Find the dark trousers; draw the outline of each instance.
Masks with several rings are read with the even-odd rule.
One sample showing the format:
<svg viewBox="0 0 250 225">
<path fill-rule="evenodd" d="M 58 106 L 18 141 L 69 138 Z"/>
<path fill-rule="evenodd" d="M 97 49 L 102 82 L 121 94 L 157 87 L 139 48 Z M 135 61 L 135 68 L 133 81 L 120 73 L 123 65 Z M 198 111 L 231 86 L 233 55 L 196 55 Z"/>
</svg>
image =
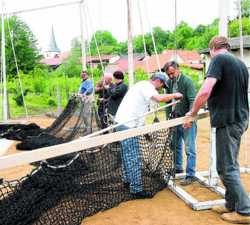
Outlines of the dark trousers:
<svg viewBox="0 0 250 225">
<path fill-rule="evenodd" d="M 250 200 L 242 185 L 240 177 L 240 169 L 238 161 L 239 150 L 240 146 L 241 137 L 248 125 L 248 121 L 243 121 L 245 122 L 231 124 L 224 127 L 218 128 L 216 130 L 216 143 L 217 165 L 217 171 L 224 185 L 226 190 L 225 197 L 226 203 L 226 207 L 231 210 L 235 211 L 243 215 L 250 215 Z"/>
<path fill-rule="evenodd" d="M 107 127 L 108 127 L 107 118 L 107 104 L 102 102 L 100 104 L 99 102 L 98 111 L 98 115 L 100 119 L 101 125 L 101 129 L 103 129 Z"/>
</svg>

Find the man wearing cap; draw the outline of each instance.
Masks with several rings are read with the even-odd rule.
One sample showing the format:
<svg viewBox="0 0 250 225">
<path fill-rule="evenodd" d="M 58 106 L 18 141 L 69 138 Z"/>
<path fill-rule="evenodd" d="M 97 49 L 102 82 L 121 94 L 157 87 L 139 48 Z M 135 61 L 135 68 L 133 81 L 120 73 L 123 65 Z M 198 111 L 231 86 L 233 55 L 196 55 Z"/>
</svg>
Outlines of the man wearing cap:
<svg viewBox="0 0 250 225">
<path fill-rule="evenodd" d="M 225 205 L 221 206 L 213 207 L 212 210 L 220 214 L 222 219 L 232 223 L 250 224 L 250 200 L 241 182 L 240 175 L 240 170 L 238 160 L 239 151 L 240 147 L 241 137 L 248 126 L 249 116 L 249 108 L 247 96 L 248 92 L 248 86 L 249 74 L 246 65 L 239 59 L 229 53 L 230 47 L 227 37 L 218 36 L 211 39 L 209 44 L 210 54 L 212 58 L 207 73 L 206 78 L 202 86 L 195 99 L 192 109 L 186 115 L 195 117 L 202 106 L 208 101 L 208 106 L 210 113 L 210 118 L 211 126 L 216 128 L 216 141 L 217 171 L 225 188 Z M 190 123 L 185 123 L 184 127 L 190 127 Z"/>
<path fill-rule="evenodd" d="M 84 136 L 92 132 L 91 125 L 92 106 L 93 96 L 93 92 L 94 88 L 92 80 L 88 79 L 88 76 L 87 71 L 82 71 L 82 75 L 81 73 L 82 78 L 82 82 L 79 88 L 78 95 L 81 96 L 84 102 L 83 114 L 83 118 L 85 127 L 82 135 Z"/>
<path fill-rule="evenodd" d="M 175 106 L 170 107 L 166 109 L 167 113 L 167 117 L 177 118 L 185 115 L 192 107 L 196 94 L 195 87 L 191 78 L 185 75 L 180 71 L 178 63 L 174 61 L 170 61 L 165 64 L 164 69 L 169 78 L 168 83 L 167 93 L 179 92 L 183 94 L 183 98 L 181 102 Z M 186 167 L 186 174 L 185 178 L 180 181 L 180 185 L 188 185 L 195 181 L 196 153 L 196 141 L 197 127 L 196 122 L 193 122 L 191 127 L 185 130 L 182 125 L 176 126 L 176 131 L 173 136 L 174 149 L 176 150 L 176 173 L 183 173 L 183 140 L 185 145 L 185 150 L 187 158 Z"/>
<path fill-rule="evenodd" d="M 173 99 L 178 99 L 182 98 L 182 94 L 178 93 L 166 94 L 159 94 L 158 91 L 162 88 L 166 88 L 167 82 L 167 76 L 163 73 L 160 72 L 153 75 L 149 81 L 141 81 L 135 84 L 128 90 L 121 103 L 115 116 L 115 120 L 118 124 L 122 124 L 117 128 L 118 131 L 125 130 L 145 125 L 145 118 L 144 114 L 148 112 L 151 100 L 158 102 L 167 102 Z M 121 142 L 122 152 L 121 156 L 122 160 L 123 174 L 123 180 L 125 187 L 129 187 L 131 194 L 136 198 L 140 198 L 151 197 L 143 191 L 141 176 L 141 170 L 140 151 L 139 146 L 138 137 L 132 137 L 134 138 L 129 138 Z"/>
<path fill-rule="evenodd" d="M 123 72 L 121 71 L 115 71 L 113 74 L 114 81 L 114 85 L 112 86 L 107 90 L 108 94 L 110 97 L 108 101 L 108 113 L 112 116 L 114 117 L 122 100 L 126 93 L 128 88 L 126 84 L 123 82 L 124 78 Z"/>
</svg>

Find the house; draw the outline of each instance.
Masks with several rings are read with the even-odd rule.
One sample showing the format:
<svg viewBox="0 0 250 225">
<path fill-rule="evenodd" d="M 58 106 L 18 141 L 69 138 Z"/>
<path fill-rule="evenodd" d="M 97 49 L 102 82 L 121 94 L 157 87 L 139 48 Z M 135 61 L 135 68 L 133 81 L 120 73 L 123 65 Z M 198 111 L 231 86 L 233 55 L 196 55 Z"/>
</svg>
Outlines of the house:
<svg viewBox="0 0 250 225">
<path fill-rule="evenodd" d="M 195 51 L 183 50 L 166 50 L 159 54 L 158 53 L 158 58 L 157 60 L 157 56 L 155 55 L 150 56 L 146 57 L 142 60 L 137 62 L 135 66 L 136 69 L 141 69 L 149 73 L 153 73 L 159 70 L 159 67 L 162 70 L 166 62 L 174 60 L 178 62 L 181 65 L 187 66 L 194 69 L 201 70 L 203 69 L 203 65 L 201 62 L 201 57 L 199 53 Z M 158 60 L 159 59 L 159 66 L 158 64 Z M 147 69 L 147 65 L 148 63 L 148 67 Z"/>
<path fill-rule="evenodd" d="M 67 52 L 61 52 L 57 54 L 56 54 L 52 57 L 43 58 L 41 61 L 41 63 L 47 65 L 53 69 L 55 69 L 61 65 L 68 57 L 69 59 L 70 53 L 71 55 L 70 51 L 65 51 Z"/>
<path fill-rule="evenodd" d="M 128 70 L 128 56 L 126 55 L 120 55 L 122 56 L 118 56 L 112 60 L 110 62 L 106 67 L 105 70 L 105 72 L 109 72 L 112 73 L 118 70 L 122 71 L 123 72 L 127 72 Z M 134 66 L 136 66 L 138 62 L 142 61 L 145 57 L 145 55 L 143 54 L 139 54 L 135 53 L 134 55 L 133 53 L 133 58 Z"/>
</svg>

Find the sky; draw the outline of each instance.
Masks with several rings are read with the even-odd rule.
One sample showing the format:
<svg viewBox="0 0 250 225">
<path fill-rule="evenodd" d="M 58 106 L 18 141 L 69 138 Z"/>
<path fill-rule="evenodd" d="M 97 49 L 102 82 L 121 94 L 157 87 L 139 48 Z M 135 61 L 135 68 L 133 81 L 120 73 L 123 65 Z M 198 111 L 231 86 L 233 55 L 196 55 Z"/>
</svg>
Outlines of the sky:
<svg viewBox="0 0 250 225">
<path fill-rule="evenodd" d="M 22 20 L 26 22 L 37 39 L 39 47 L 42 51 L 46 51 L 50 40 L 51 28 L 53 25 L 56 41 L 58 46 L 61 51 L 66 51 L 70 49 L 72 39 L 80 36 L 81 30 L 81 22 L 78 4 L 64 6 L 22 13 L 17 14 Z M 123 41 L 127 39 L 127 0 L 84 0 L 86 7 L 83 15 L 82 26 L 84 30 L 85 37 L 89 39 L 95 30 L 109 30 L 118 41 Z M 174 30 L 174 0 L 140 0 L 141 4 L 142 25 L 141 26 L 137 0 L 132 0 L 132 9 L 133 35 L 142 34 L 142 29 L 145 33 L 150 31 L 150 27 L 159 26 L 166 30 Z M 177 0 L 177 23 L 184 21 L 188 23 L 191 27 L 195 27 L 200 24 L 208 25 L 215 19 L 219 17 L 219 0 Z M 77 0 L 5 0 L 5 10 L 8 12 L 13 12 L 28 9 L 40 8 L 40 7 L 64 3 L 76 2 Z M 230 3 L 229 7 L 231 16 L 235 13 L 234 8 L 234 0 L 228 0 Z"/>
</svg>

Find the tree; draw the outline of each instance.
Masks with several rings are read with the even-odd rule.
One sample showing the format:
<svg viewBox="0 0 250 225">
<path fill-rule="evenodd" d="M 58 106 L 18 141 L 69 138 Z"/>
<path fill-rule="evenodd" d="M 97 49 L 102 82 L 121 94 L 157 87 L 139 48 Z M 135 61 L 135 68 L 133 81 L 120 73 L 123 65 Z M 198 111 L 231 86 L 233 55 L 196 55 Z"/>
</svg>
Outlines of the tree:
<svg viewBox="0 0 250 225">
<path fill-rule="evenodd" d="M 166 49 L 168 42 L 169 44 L 170 38 L 170 33 L 171 32 L 162 30 L 162 28 L 158 27 L 154 27 L 152 32 L 155 40 L 156 48 L 157 52 L 160 53 L 165 49 Z M 140 53 L 144 53 L 144 49 L 143 36 L 141 35 L 139 35 L 134 38 L 133 43 L 135 51 L 135 52 Z M 155 52 L 153 44 L 152 37 L 150 32 L 149 32 L 145 34 L 145 41 L 147 53 L 147 54 L 151 55 L 156 53 Z"/>
<path fill-rule="evenodd" d="M 177 49 L 184 49 L 186 45 L 189 41 L 189 39 L 193 37 L 193 33 L 194 33 L 193 29 L 185 22 L 182 21 L 176 28 L 175 31 L 175 35 L 173 34 L 170 36 L 171 40 L 171 41 L 168 45 L 169 49 L 170 48 L 176 47 L 174 46 L 175 40 L 177 44 Z M 176 37 L 176 41 L 175 39 Z"/>
<path fill-rule="evenodd" d="M 93 34 L 90 43 L 91 54 L 93 55 L 97 55 L 98 53 L 97 47 L 96 46 L 95 39 L 96 38 L 97 45 L 99 50 L 100 54 L 106 54 L 117 53 L 119 48 L 117 40 L 113 37 L 112 33 L 108 31 L 98 31 L 95 33 L 95 38 Z"/>
<path fill-rule="evenodd" d="M 5 53 L 6 51 L 6 70 L 9 75 L 16 76 L 16 67 L 14 59 L 14 56 L 11 43 L 11 36 L 13 37 L 13 41 L 17 62 L 19 69 L 26 73 L 34 69 L 39 63 L 41 56 L 37 47 L 37 41 L 35 37 L 26 23 L 25 23 L 19 18 L 13 15 L 9 20 L 5 20 L 5 24 L 4 28 L 5 30 L 6 48 Z"/>
<path fill-rule="evenodd" d="M 238 37 L 240 33 L 239 24 L 239 20 L 237 19 L 234 20 L 229 23 L 229 31 L 230 37 Z M 243 35 L 249 35 L 250 33 L 250 22 L 249 18 L 243 17 L 242 20 L 242 29 Z"/>
<path fill-rule="evenodd" d="M 241 0 L 241 7 L 242 17 L 249 17 L 250 15 L 250 0 Z M 235 8 L 237 12 L 237 19 L 239 16 L 238 17 L 239 13 L 239 4 L 238 0 L 237 0 L 233 3 L 235 4 Z"/>
</svg>

